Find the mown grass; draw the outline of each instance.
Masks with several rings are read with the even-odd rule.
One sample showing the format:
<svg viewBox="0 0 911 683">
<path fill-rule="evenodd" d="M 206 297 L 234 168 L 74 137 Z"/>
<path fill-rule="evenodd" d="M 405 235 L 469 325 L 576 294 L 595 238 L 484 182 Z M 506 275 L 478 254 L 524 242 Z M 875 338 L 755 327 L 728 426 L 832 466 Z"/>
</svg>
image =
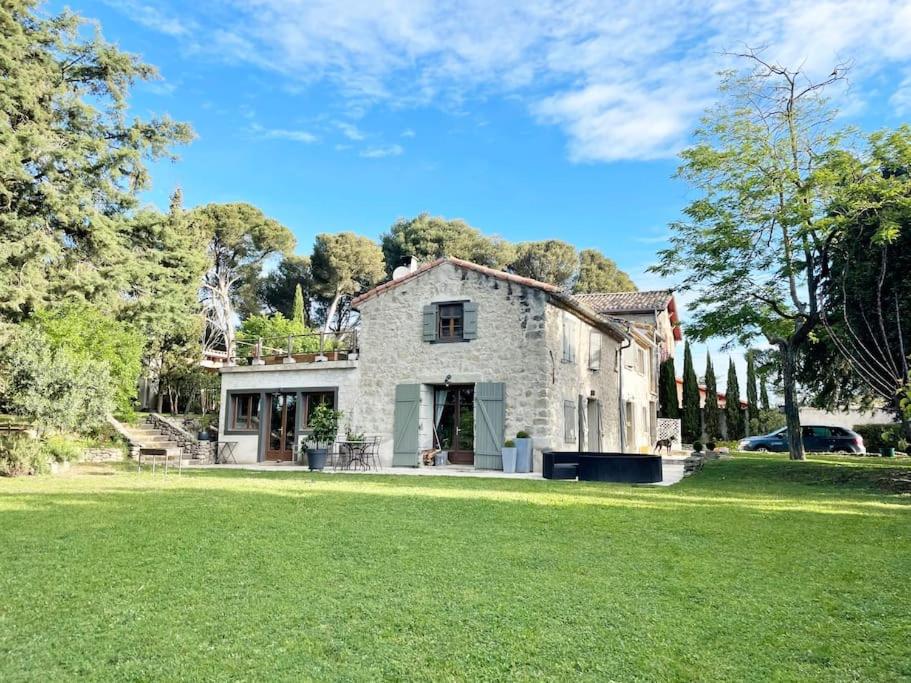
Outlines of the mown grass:
<svg viewBox="0 0 911 683">
<path fill-rule="evenodd" d="M 847 458 L 794 463 L 777 456 L 757 455 L 710 463 L 701 474 L 671 488 L 508 480 L 200 471 L 165 477 L 106 466 L 83 467 L 71 476 L 0 480 L 0 680 L 306 679 L 333 680 L 417 679 L 758 680 L 894 681 L 911 678 L 909 599 L 911 498 L 882 489 L 883 471 L 911 474 L 908 465 Z"/>
</svg>

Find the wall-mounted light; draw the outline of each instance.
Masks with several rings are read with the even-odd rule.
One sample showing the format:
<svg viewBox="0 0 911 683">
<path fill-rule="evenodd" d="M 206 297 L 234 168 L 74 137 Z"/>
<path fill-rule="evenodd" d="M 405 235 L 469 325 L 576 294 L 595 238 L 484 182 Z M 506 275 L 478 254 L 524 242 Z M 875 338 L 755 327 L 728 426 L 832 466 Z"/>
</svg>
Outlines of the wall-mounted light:
<svg viewBox="0 0 911 683">
<path fill-rule="evenodd" d="M 451 374 L 449 374 L 445 377 L 444 382 L 444 386 L 449 387 L 451 378 Z"/>
</svg>

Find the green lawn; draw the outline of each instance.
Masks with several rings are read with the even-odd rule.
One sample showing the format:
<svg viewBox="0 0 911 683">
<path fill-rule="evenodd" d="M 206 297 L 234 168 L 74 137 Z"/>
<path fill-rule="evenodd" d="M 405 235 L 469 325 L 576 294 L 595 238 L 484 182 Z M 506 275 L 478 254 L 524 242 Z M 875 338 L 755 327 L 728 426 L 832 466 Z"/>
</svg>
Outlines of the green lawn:
<svg viewBox="0 0 911 683">
<path fill-rule="evenodd" d="M 911 678 L 911 499 L 894 480 L 911 477 L 911 466 L 847 457 L 793 464 L 777 456 L 755 456 L 708 464 L 701 474 L 671 488 L 508 480 L 200 471 L 164 477 L 105 466 L 85 466 L 68 476 L 0 480 L 0 681 L 72 679 L 310 679 L 329 680 L 432 679 L 749 680 L 893 681 Z"/>
</svg>

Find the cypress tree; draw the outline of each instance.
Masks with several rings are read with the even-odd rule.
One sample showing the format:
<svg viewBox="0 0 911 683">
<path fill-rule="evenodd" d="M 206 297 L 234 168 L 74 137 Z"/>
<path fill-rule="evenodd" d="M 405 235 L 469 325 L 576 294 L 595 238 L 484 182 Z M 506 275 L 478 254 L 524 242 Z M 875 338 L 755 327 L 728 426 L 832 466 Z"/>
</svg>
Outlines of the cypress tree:
<svg viewBox="0 0 911 683">
<path fill-rule="evenodd" d="M 305 325 L 304 304 L 302 289 L 300 283 L 295 286 L 294 297 L 292 319 L 294 322 L 299 324 L 302 330 Z"/>
<path fill-rule="evenodd" d="M 762 410 L 765 411 L 770 410 L 770 403 L 766 383 L 765 377 L 762 377 L 760 381 L 760 405 Z"/>
<path fill-rule="evenodd" d="M 740 399 L 739 384 L 733 360 L 729 358 L 729 366 L 727 378 L 726 397 L 726 405 L 727 439 L 739 439 L 743 437 L 743 415 L 740 406 Z"/>
<path fill-rule="evenodd" d="M 660 364 L 659 383 L 659 405 L 660 417 L 672 419 L 679 419 L 680 415 L 679 398 L 677 392 L 675 365 L 673 357 L 670 357 Z"/>
<path fill-rule="evenodd" d="M 706 396 L 704 410 L 704 431 L 708 440 L 715 440 L 720 437 L 719 412 L 716 375 L 711 360 L 710 355 L 707 350 L 705 377 Z"/>
<path fill-rule="evenodd" d="M 759 408 L 757 396 L 757 383 L 755 365 L 755 352 L 750 349 L 746 353 L 747 367 L 747 382 L 746 391 L 748 407 L 748 417 L 746 424 L 749 434 L 758 429 L 759 421 Z"/>
<path fill-rule="evenodd" d="M 685 346 L 683 380 L 682 422 L 681 427 L 683 442 L 692 443 L 700 438 L 701 433 L 700 406 L 700 398 L 698 382 L 694 368 L 690 346 L 688 341 Z"/>
</svg>

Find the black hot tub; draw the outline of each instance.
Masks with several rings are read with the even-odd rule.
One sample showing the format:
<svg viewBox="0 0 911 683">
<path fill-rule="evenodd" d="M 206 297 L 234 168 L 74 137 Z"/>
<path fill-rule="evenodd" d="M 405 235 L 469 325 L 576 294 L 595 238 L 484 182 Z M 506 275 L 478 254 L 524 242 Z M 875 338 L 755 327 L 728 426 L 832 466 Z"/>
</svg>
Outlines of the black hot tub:
<svg viewBox="0 0 911 683">
<path fill-rule="evenodd" d="M 632 483 L 656 483 L 662 481 L 662 461 L 659 455 L 639 455 L 615 453 L 563 452 L 545 451 L 543 455 L 543 477 L 550 479 L 564 479 L 577 477 L 582 481 L 598 481 Z"/>
</svg>

